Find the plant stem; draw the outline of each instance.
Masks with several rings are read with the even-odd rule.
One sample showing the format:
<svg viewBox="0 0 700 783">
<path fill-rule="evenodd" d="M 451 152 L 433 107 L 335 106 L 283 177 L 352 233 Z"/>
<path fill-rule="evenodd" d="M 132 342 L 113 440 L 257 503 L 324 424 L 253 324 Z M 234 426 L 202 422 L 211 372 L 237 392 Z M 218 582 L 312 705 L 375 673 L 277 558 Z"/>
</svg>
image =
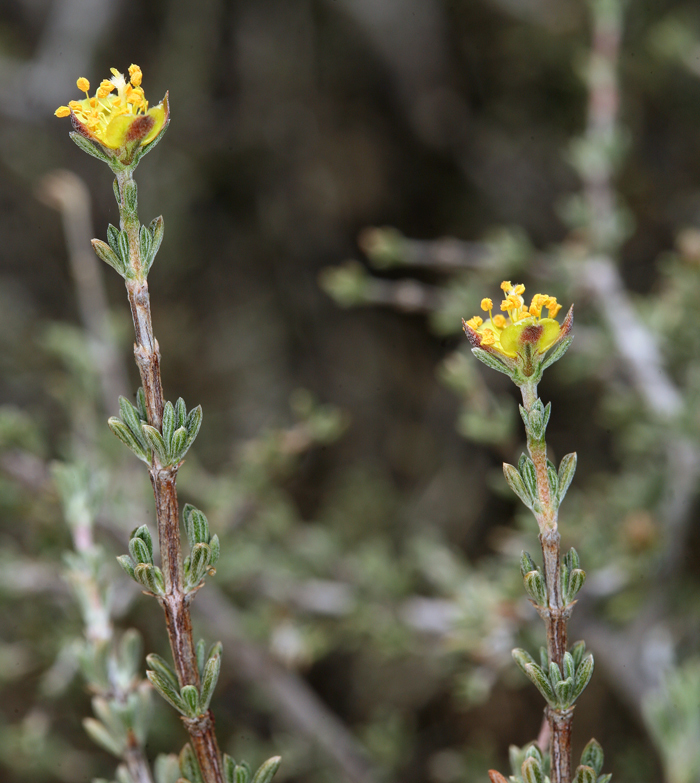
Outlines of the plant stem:
<svg viewBox="0 0 700 783">
<path fill-rule="evenodd" d="M 547 449 L 544 434 L 537 440 L 527 427 L 527 447 L 535 468 L 540 511 L 535 514 L 540 530 L 540 540 L 543 556 L 545 582 L 547 591 L 547 606 L 538 609 L 546 627 L 548 656 L 550 662 L 555 662 L 561 669 L 564 656 L 567 650 L 567 627 L 570 611 L 563 603 L 560 587 L 560 536 L 558 530 L 558 509 L 551 493 L 547 471 Z M 558 709 L 548 706 L 545 711 L 550 730 L 551 783 L 571 783 L 571 734 L 574 708 Z M 538 400 L 536 384 L 526 384 L 521 387 L 524 407 L 529 414 Z"/>
<path fill-rule="evenodd" d="M 190 599 L 183 589 L 179 512 L 176 482 L 178 466 L 163 467 L 154 453 L 149 473 L 154 492 L 162 572 L 165 584 L 165 595 L 158 598 L 165 612 L 166 624 L 175 669 L 180 686 L 193 685 L 199 689 L 200 681 L 195 651 L 189 606 Z M 120 198 L 121 229 L 127 232 L 129 243 L 130 265 L 137 273 L 136 279 L 127 279 L 126 284 L 135 331 L 134 353 L 145 395 L 148 423 L 160 430 L 164 405 L 160 366 L 159 346 L 153 332 L 148 286 L 146 280 L 141 278 L 142 263 L 139 236 L 140 223 L 136 214 L 127 211 L 124 198 L 125 187 L 133 178 L 130 170 L 117 173 Z M 214 729 L 214 717 L 209 710 L 195 719 L 182 718 L 191 740 L 205 783 L 223 783 L 221 757 Z"/>
</svg>

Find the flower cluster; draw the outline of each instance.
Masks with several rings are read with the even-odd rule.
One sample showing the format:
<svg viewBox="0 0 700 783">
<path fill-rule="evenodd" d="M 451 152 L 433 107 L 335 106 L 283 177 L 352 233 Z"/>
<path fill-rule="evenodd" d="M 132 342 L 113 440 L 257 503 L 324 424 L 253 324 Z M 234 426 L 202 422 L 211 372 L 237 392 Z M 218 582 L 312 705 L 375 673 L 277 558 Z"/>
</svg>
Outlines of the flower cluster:
<svg viewBox="0 0 700 783">
<path fill-rule="evenodd" d="M 129 80 L 115 68 L 111 69 L 112 77 L 101 82 L 94 96 L 90 97 L 90 83 L 84 76 L 77 80 L 77 88 L 87 95 L 84 99 L 70 101 L 67 106 L 60 106 L 54 114 L 59 117 L 70 117 L 77 132 L 86 138 L 110 150 L 119 150 L 132 145 L 144 146 L 156 139 L 169 118 L 167 95 L 159 104 L 150 109 L 142 87 L 142 72 L 139 66 L 132 64 L 129 68 Z"/>
<path fill-rule="evenodd" d="M 562 324 L 555 319 L 561 308 L 555 297 L 539 293 L 534 295 L 528 307 L 523 297 L 525 286 L 521 284 L 514 285 L 509 281 L 505 281 L 500 285 L 505 297 L 500 306 L 501 313 L 493 314 L 493 300 L 485 297 L 481 302 L 481 309 L 489 315 L 487 321 L 477 315 L 463 322 L 464 330 L 474 349 L 478 349 L 492 355 L 497 364 L 487 363 L 509 373 L 518 369 L 523 376 L 530 378 L 544 368 L 541 359 L 548 350 L 563 341 L 568 335 L 573 323 L 573 307 Z M 548 313 L 544 318 L 543 311 Z"/>
</svg>

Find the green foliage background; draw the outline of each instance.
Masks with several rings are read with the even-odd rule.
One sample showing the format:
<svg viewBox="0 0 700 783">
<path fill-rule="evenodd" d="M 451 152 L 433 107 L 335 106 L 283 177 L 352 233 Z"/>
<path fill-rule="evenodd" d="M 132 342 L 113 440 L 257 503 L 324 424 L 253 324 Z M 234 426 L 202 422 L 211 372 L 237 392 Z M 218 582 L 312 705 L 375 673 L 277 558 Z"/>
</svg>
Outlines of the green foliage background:
<svg viewBox="0 0 700 783">
<path fill-rule="evenodd" d="M 167 397 L 204 406 L 204 426 L 180 479 L 183 499 L 201 506 L 224 545 L 216 579 L 238 624 L 236 633 L 309 688 L 367 752 L 366 783 L 375 780 L 442 783 L 483 780 L 488 766 L 505 766 L 508 744 L 532 741 L 539 731 L 541 703 L 509 660 L 512 645 L 539 646 L 541 629 L 522 596 L 517 564 L 522 547 L 537 552 L 534 526 L 506 490 L 499 464 L 516 461 L 522 447 L 514 390 L 469 357 L 458 325 L 508 277 L 576 304 L 575 346 L 544 380 L 540 395 L 554 404 L 549 439 L 557 457 L 576 449 L 580 468 L 561 515 L 564 546 L 576 545 L 589 576 L 572 630 L 596 655 L 597 671 L 576 712 L 575 751 L 593 735 L 606 747 L 607 767 L 619 781 L 694 780 L 700 720 L 696 656 L 698 644 L 697 498 L 699 259 L 700 14 L 692 3 L 635 1 L 626 5 L 619 69 L 620 124 L 615 151 L 595 149 L 613 172 L 621 207 L 611 218 L 624 240 L 606 247 L 682 401 L 671 418 L 652 408 L 618 348 L 624 341 L 581 271 L 596 249 L 576 196 L 596 157 L 572 165 L 571 141 L 585 130 L 591 21 L 589 4 L 563 0 L 340 0 L 96 2 L 88 12 L 77 3 L 12 1 L 0 8 L 0 399 L 0 777 L 8 783 L 74 781 L 113 774 L 113 761 L 90 744 L 79 722 L 91 709 L 69 645 L 82 634 L 78 612 L 59 573 L 70 539 L 47 468 L 50 461 L 99 458 L 100 469 L 114 474 L 98 517 L 98 537 L 110 556 L 124 551 L 119 537 L 133 528 L 130 502 L 151 509 L 147 481 L 137 482 L 103 421 L 118 409 L 102 410 L 83 335 L 59 216 L 35 198 L 40 177 L 59 166 L 82 176 L 91 193 L 95 237 L 118 218 L 107 170 L 75 148 L 52 109 L 75 96 L 78 75 L 97 83 L 111 66 L 141 65 L 151 101 L 170 91 L 173 121 L 164 140 L 137 170 L 143 220 L 164 214 L 167 233 L 149 281 Z M 224 749 L 258 762 L 275 751 L 285 756 L 280 781 L 346 780 L 334 759 L 294 723 L 270 694 L 268 669 L 256 678 L 232 664 L 224 672 L 213 704 Z M 116 565 L 113 570 L 119 623 L 141 629 L 147 651 L 165 652 L 158 609 L 127 591 Z M 477 245 L 459 245 L 460 258 L 483 260 L 455 274 L 411 263 L 400 236 L 429 241 L 448 235 Z M 133 389 L 128 311 L 120 279 L 104 268 L 109 302 Z M 160 704 L 148 753 L 178 750 L 185 732 Z M 366 227 L 387 225 L 400 231 L 390 263 L 358 234 Z M 666 668 L 688 704 L 652 697 Z M 666 524 L 677 475 L 685 476 L 685 511 Z M 341 282 L 327 271 L 349 257 L 361 260 Z M 211 639 L 222 633 L 215 617 L 201 627 Z"/>
</svg>

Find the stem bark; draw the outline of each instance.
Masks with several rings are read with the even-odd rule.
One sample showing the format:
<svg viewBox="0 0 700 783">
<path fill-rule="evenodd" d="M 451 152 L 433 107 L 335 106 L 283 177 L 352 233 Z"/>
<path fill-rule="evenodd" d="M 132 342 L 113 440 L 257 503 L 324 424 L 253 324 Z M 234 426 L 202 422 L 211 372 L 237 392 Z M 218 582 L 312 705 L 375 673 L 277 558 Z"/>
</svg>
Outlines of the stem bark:
<svg viewBox="0 0 700 783">
<path fill-rule="evenodd" d="M 193 685 L 199 689 L 200 680 L 195 651 L 189 605 L 189 597 L 184 590 L 178 500 L 176 487 L 177 467 L 163 467 L 155 454 L 149 472 L 154 492 L 161 563 L 165 586 L 165 595 L 159 599 L 164 610 L 168 635 L 175 669 L 180 686 Z M 127 211 L 125 200 L 125 187 L 133 180 L 129 170 L 116 174 L 120 197 L 120 223 L 129 240 L 130 267 L 137 273 L 135 279 L 127 279 L 126 285 L 135 331 L 134 353 L 145 395 L 148 423 L 161 430 L 164 401 L 160 369 L 160 356 L 158 343 L 154 336 L 147 281 L 141 278 L 140 224 L 136 212 Z M 213 714 L 209 710 L 195 719 L 183 718 L 205 783 L 224 783 L 221 757 L 215 733 Z"/>
<path fill-rule="evenodd" d="M 556 501 L 552 497 L 547 471 L 547 451 L 544 433 L 540 439 L 535 438 L 527 427 L 527 448 L 535 467 L 538 494 L 541 510 L 535 514 L 540 530 L 539 538 L 543 554 L 544 574 L 547 593 L 547 606 L 538 608 L 546 627 L 548 656 L 550 662 L 555 662 L 561 669 L 564 656 L 567 650 L 567 627 L 569 612 L 563 602 L 560 587 L 560 535 L 558 529 L 558 512 Z M 571 739 L 573 716 L 573 708 L 559 709 L 547 706 L 545 712 L 550 731 L 551 783 L 571 783 Z M 538 400 L 536 384 L 527 384 L 521 387 L 524 407 L 529 414 Z"/>
</svg>

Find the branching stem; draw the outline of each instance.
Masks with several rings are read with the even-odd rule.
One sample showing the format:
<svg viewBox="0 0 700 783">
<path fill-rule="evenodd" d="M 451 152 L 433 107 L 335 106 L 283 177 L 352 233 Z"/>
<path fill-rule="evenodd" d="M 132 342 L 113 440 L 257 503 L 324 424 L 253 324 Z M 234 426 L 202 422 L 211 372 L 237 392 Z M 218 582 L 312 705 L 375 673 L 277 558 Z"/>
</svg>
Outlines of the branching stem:
<svg viewBox="0 0 700 783">
<path fill-rule="evenodd" d="M 155 453 L 149 471 L 154 492 L 162 570 L 165 584 L 165 595 L 159 599 L 165 613 L 167 630 L 175 669 L 180 686 L 193 685 L 199 688 L 200 682 L 193 638 L 188 596 L 184 590 L 178 500 L 176 487 L 177 467 L 162 467 Z M 161 430 L 164 400 L 160 370 L 160 357 L 158 344 L 153 331 L 147 280 L 141 278 L 142 263 L 139 236 L 140 223 L 135 211 L 131 212 L 126 207 L 125 190 L 132 182 L 131 172 L 127 170 L 117 174 L 120 202 L 121 229 L 126 231 L 129 243 L 130 267 L 138 273 L 134 279 L 127 279 L 126 284 L 135 330 L 134 353 L 145 395 L 148 423 Z M 223 783 L 221 756 L 216 738 L 212 712 L 208 711 L 195 719 L 183 719 L 200 766 L 205 783 Z"/>
</svg>

